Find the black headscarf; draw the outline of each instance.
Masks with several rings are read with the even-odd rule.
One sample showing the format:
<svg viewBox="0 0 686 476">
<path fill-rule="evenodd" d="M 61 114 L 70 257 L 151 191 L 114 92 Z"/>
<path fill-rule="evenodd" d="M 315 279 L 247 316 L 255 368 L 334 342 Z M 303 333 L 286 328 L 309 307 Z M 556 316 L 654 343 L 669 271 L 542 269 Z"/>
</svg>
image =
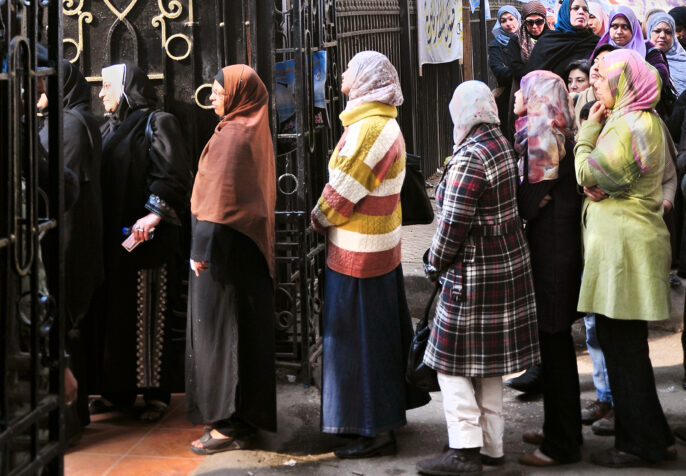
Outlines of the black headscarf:
<svg viewBox="0 0 686 476">
<path fill-rule="evenodd" d="M 64 60 L 63 65 L 64 82 L 63 85 L 63 106 L 65 110 L 75 108 L 76 106 L 83 105 L 90 110 L 90 89 L 85 79 L 77 67 L 68 61 Z"/>
<path fill-rule="evenodd" d="M 676 24 L 686 28 L 686 6 L 679 6 L 681 7 L 676 7 L 672 9 L 668 12 L 674 19 Z"/>
</svg>

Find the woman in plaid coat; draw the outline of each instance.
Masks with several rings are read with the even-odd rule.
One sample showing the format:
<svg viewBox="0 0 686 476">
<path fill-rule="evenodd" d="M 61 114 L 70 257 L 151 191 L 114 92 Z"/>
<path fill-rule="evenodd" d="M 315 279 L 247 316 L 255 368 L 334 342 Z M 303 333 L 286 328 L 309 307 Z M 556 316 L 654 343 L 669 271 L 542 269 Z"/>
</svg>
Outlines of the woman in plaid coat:
<svg viewBox="0 0 686 476">
<path fill-rule="evenodd" d="M 437 228 L 428 257 L 429 264 L 437 271 L 441 294 L 423 362 L 437 371 L 443 399 L 449 436 L 449 448 L 441 456 L 418 463 L 418 470 L 424 474 L 455 474 L 481 470 L 481 464 L 499 464 L 503 462 L 502 376 L 531 367 L 539 362 L 535 300 L 529 253 L 518 213 L 516 199 L 517 175 L 515 153 L 500 131 L 497 108 L 493 96 L 485 83 L 467 80 L 456 89 L 449 106 L 454 125 L 454 152 L 436 192 L 436 202 L 440 209 Z"/>
</svg>

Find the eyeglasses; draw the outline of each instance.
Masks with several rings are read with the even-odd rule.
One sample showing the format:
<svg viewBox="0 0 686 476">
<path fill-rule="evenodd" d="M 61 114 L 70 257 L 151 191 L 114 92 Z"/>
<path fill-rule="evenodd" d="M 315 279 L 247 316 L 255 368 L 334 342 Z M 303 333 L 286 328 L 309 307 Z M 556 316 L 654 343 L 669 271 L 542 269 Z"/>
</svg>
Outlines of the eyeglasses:
<svg viewBox="0 0 686 476">
<path fill-rule="evenodd" d="M 219 96 L 224 96 L 224 92 L 222 91 L 218 91 L 214 89 L 212 89 L 211 92 L 212 95 Z"/>
<path fill-rule="evenodd" d="M 656 28 L 651 32 L 657 35 L 659 35 L 663 33 L 668 36 L 670 36 L 674 34 L 670 28 Z"/>
<path fill-rule="evenodd" d="M 620 29 L 624 31 L 630 31 L 631 29 L 630 25 L 624 23 L 622 24 L 613 23 L 610 25 L 610 29 L 616 30 Z"/>
<path fill-rule="evenodd" d="M 546 20 L 541 19 L 537 19 L 535 20 L 531 19 L 527 19 L 526 22 L 527 25 L 531 27 L 535 26 L 533 25 L 539 26 L 543 25 L 545 21 Z"/>
</svg>

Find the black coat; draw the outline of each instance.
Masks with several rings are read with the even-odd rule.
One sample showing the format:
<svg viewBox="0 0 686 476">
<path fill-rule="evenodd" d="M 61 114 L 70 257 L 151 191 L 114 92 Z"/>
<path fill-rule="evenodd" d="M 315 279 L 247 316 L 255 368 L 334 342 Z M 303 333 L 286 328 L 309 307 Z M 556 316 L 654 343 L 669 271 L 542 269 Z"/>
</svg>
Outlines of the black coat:
<svg viewBox="0 0 686 476">
<path fill-rule="evenodd" d="M 87 312 L 94 292 L 103 281 L 102 222 L 102 214 L 100 178 L 101 139 L 97 120 L 90 110 L 90 89 L 82 75 L 76 67 L 65 61 L 64 66 L 63 127 L 63 149 L 65 173 L 65 214 L 61 225 L 64 232 L 63 248 L 65 263 L 65 298 L 67 312 L 73 323 Z M 48 149 L 49 132 L 47 124 L 38 133 L 43 148 Z"/>
<path fill-rule="evenodd" d="M 191 162 L 178 121 L 173 115 L 159 111 L 153 111 L 154 98 L 151 85 L 143 72 L 134 66 L 127 65 L 125 92 L 117 110 L 101 128 L 103 136 L 102 192 L 103 200 L 106 264 L 109 269 L 121 260 L 129 261 L 137 268 L 146 268 L 158 266 L 166 262 L 170 256 L 178 251 L 179 218 L 188 206 L 192 183 Z M 121 230 L 131 227 L 139 219 L 152 211 L 161 216 L 163 221 L 156 227 L 154 238 L 141 244 L 129 254 L 120 245 L 124 238 Z M 146 134 L 146 129 L 149 125 L 152 134 Z"/>
<path fill-rule="evenodd" d="M 526 220 L 526 234 L 530 247 L 539 329 L 550 334 L 567 330 L 580 315 L 577 311 L 577 306 L 583 266 L 581 228 L 581 208 L 584 196 L 579 192 L 575 177 L 574 162 L 574 143 L 568 140 L 565 144 L 566 156 L 560 161 L 559 176 L 557 180 L 547 180 L 532 184 L 525 181 L 518 189 L 518 204 L 521 217 Z M 538 208 L 545 195 L 551 195 L 551 199 L 544 207 Z"/>
<path fill-rule="evenodd" d="M 512 73 L 510 67 L 510 57 L 507 53 L 507 47 L 494 40 L 488 45 L 488 63 L 491 70 L 497 79 L 498 87 L 502 88 L 496 98 L 496 102 L 499 118 L 501 123 L 500 128 L 507 139 L 512 140 L 512 134 L 508 122 L 510 97 L 510 93 L 512 81 Z"/>
<path fill-rule="evenodd" d="M 559 31 L 551 30 L 543 33 L 533 49 L 525 69 L 525 74 L 535 70 L 546 70 L 551 71 L 561 77 L 566 83 L 567 79 L 564 76 L 569 64 L 573 61 L 580 59 L 589 59 L 600 38 L 589 31 L 570 33 Z"/>
</svg>

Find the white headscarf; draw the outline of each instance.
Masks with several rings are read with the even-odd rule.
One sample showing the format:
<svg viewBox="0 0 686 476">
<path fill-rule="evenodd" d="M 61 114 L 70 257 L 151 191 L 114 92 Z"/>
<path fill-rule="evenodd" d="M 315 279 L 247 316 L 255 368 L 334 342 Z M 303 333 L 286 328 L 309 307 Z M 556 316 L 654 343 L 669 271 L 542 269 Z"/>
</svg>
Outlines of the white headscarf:
<svg viewBox="0 0 686 476">
<path fill-rule="evenodd" d="M 453 133 L 454 146 L 453 147 L 454 154 L 467 137 L 468 133 L 476 126 L 483 123 L 490 124 L 500 124 L 497 107 L 493 95 L 487 85 L 480 81 L 471 80 L 462 83 L 456 88 L 449 105 L 450 114 L 454 124 Z"/>
<path fill-rule="evenodd" d="M 346 106 L 346 110 L 350 110 L 364 103 L 371 102 L 380 102 L 397 107 L 403 103 L 403 96 L 400 85 L 397 71 L 385 55 L 375 51 L 362 51 L 354 56 L 348 64 L 349 74 L 353 75 L 353 79 L 348 96 L 349 100 Z"/>
<path fill-rule="evenodd" d="M 119 103 L 124 92 L 124 84 L 126 72 L 126 64 L 117 64 L 102 68 L 102 77 L 103 83 L 108 81 L 111 85 L 110 89 L 114 97 L 115 97 Z"/>
</svg>

